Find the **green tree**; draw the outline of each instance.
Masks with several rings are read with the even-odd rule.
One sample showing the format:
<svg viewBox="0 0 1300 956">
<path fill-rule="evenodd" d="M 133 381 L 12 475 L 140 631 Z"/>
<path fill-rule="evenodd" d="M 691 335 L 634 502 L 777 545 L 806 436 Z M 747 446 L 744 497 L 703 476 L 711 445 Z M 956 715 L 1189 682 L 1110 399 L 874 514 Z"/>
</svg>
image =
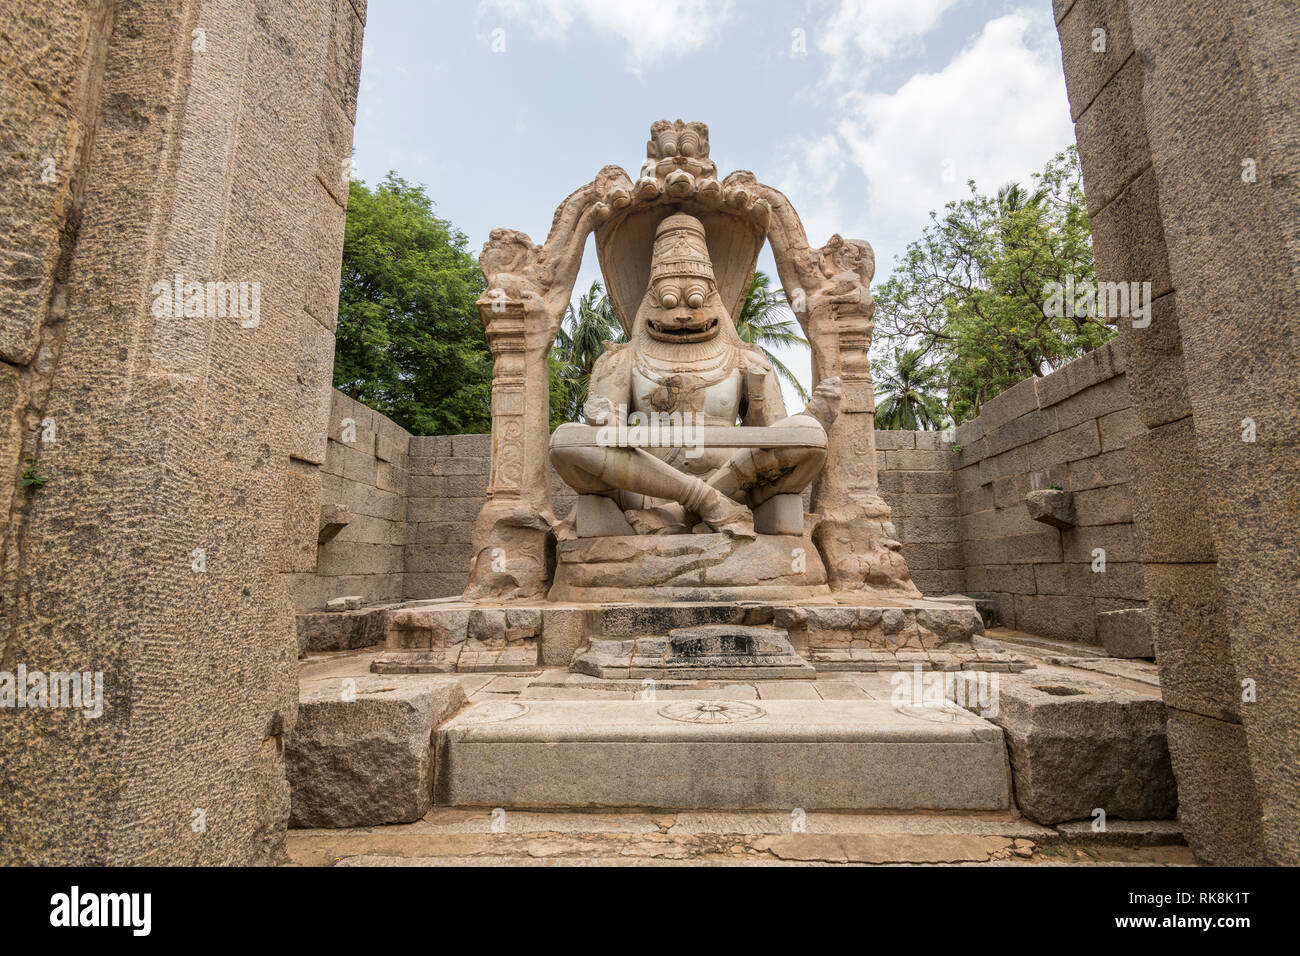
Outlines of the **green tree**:
<svg viewBox="0 0 1300 956">
<path fill-rule="evenodd" d="M 626 340 L 612 303 L 599 281 L 593 281 L 588 291 L 580 295 L 576 305 L 571 301 L 550 354 L 551 380 L 551 429 L 564 422 L 578 421 L 587 397 L 591 373 L 607 342 L 622 342 Z"/>
<path fill-rule="evenodd" d="M 433 203 L 419 184 L 411 184 L 392 172 L 372 190 L 360 181 L 351 181 L 344 241 L 334 375 L 335 387 L 418 435 L 486 432 L 490 429 L 491 359 L 475 302 L 486 284 L 463 234 L 433 212 Z"/>
<path fill-rule="evenodd" d="M 875 379 L 877 401 L 874 418 L 875 427 L 879 429 L 923 430 L 938 430 L 944 426 L 947 416 L 945 403 L 939 391 L 942 387 L 943 371 L 938 366 L 924 364 L 920 349 L 895 350 L 892 364 L 878 363 Z"/>
<path fill-rule="evenodd" d="M 911 347 L 920 351 L 918 362 L 939 367 L 951 415 L 957 423 L 975 416 L 983 403 L 1015 383 L 1035 375 L 1043 375 L 1107 341 L 1115 333 L 1100 319 L 1085 314 L 1054 317 L 1047 308 L 1053 283 L 1064 285 L 1071 275 L 1076 285 L 1094 281 L 1093 253 L 1077 153 L 1073 145 L 1049 161 L 1030 187 L 1008 183 L 994 197 L 980 194 L 971 180 L 969 198 L 948 203 L 942 217 L 934 213 L 921 238 L 910 244 L 889 279 L 875 291 L 877 329 L 881 340 L 901 356 Z"/>
<path fill-rule="evenodd" d="M 742 304 L 736 326 L 740 338 L 747 343 L 757 345 L 772 364 L 779 378 L 791 385 L 803 402 L 808 400 L 809 394 L 791 370 L 770 351 L 769 346 L 786 346 L 808 348 L 808 343 L 801 333 L 782 291 L 770 291 L 770 278 L 760 269 L 754 273 Z"/>
</svg>

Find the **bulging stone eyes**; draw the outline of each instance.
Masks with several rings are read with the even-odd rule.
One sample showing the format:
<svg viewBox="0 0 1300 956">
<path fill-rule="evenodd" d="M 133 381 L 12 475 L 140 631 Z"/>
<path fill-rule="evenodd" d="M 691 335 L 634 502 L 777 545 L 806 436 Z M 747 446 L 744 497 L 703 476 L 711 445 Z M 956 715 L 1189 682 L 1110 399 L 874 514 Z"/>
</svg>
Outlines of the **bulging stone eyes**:
<svg viewBox="0 0 1300 956">
<path fill-rule="evenodd" d="M 698 308 L 702 306 L 704 302 L 704 295 L 698 290 L 692 290 L 687 297 L 687 305 L 692 308 Z"/>
<path fill-rule="evenodd" d="M 664 308 L 672 309 L 677 306 L 679 299 L 676 290 L 668 289 L 661 296 L 661 301 Z"/>
</svg>

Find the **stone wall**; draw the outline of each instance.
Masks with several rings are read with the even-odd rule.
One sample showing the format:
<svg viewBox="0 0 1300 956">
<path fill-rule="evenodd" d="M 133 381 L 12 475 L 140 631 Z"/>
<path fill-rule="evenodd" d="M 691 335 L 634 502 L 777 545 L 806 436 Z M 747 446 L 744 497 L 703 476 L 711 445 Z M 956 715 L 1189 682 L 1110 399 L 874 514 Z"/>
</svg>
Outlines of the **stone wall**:
<svg viewBox="0 0 1300 956">
<path fill-rule="evenodd" d="M 1300 862 L 1300 736 L 1293 731 L 1300 716 L 1300 611 L 1295 528 L 1300 492 L 1300 377 L 1296 371 L 1300 309 L 1300 77 L 1294 68 L 1300 27 L 1293 0 L 1054 0 L 1068 93 L 1080 153 L 1099 280 L 1150 283 L 1155 302 L 1149 327 L 1119 323 L 1129 354 L 1127 379 L 1143 430 L 1128 442 L 1137 540 L 1168 723 L 1169 748 L 1179 788 L 1180 821 L 1197 856 L 1214 864 Z M 1104 53 L 1094 49 L 1098 30 L 1107 37 Z"/>
<path fill-rule="evenodd" d="M 322 472 L 321 516 L 314 570 L 293 573 L 290 579 L 296 608 L 303 609 L 319 608 L 334 597 L 361 596 L 368 605 L 403 599 L 407 537 L 409 432 L 381 415 L 334 389 L 332 396 L 327 449 Z"/>
<path fill-rule="evenodd" d="M 103 673 L 103 715 L 58 708 L 0 709 L 0 864 L 233 864 L 282 862 L 289 803 L 282 748 L 297 714 L 296 637 L 288 574 L 314 566 L 347 186 L 365 0 L 310 0 L 252 5 L 239 0 L 16 2 L 0 4 L 0 283 L 0 514 L 5 515 L 0 587 L 0 669 Z M 202 305 L 178 314 L 155 306 L 178 274 L 182 283 L 245 283 L 246 315 Z M 28 468 L 48 480 L 40 488 L 20 484 Z"/>
<path fill-rule="evenodd" d="M 927 597 L 966 592 L 967 584 L 958 517 L 953 445 L 942 441 L 939 432 L 876 430 L 875 435 L 878 476 L 881 496 L 891 506 L 893 521 L 914 583 Z"/>
<path fill-rule="evenodd" d="M 956 429 L 956 483 L 968 589 L 994 599 L 1003 624 L 1042 635 L 1091 642 L 1097 640 L 1096 613 L 1144 605 L 1145 593 L 1135 546 L 1126 444 L 1143 429 L 1129 398 L 1123 344 L 1116 339 L 1047 376 L 1023 381 L 984 405 L 978 418 Z M 1077 520 L 1074 527 L 1059 529 L 1031 518 L 1024 499 L 1030 490 L 1058 487 L 1072 493 Z"/>
</svg>

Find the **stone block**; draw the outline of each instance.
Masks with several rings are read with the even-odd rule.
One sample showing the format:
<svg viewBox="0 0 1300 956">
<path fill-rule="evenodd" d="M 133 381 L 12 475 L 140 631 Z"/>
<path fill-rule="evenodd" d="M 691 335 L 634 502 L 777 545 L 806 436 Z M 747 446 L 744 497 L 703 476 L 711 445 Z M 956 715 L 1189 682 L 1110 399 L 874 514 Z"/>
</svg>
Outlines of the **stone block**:
<svg viewBox="0 0 1300 956">
<path fill-rule="evenodd" d="M 1084 180 L 1088 211 L 1092 214 L 1105 207 L 1145 168 L 1150 166 L 1151 158 L 1145 127 L 1145 115 L 1142 104 L 1143 58 L 1133 55 L 1098 92 L 1095 100 L 1076 119 L 1075 130 Z"/>
<path fill-rule="evenodd" d="M 1037 635 L 1091 643 L 1095 643 L 1095 608 L 1091 597 L 1073 594 L 1051 595 L 1015 595 L 1014 602 L 1015 627 Z"/>
<path fill-rule="evenodd" d="M 1082 423 L 1090 422 L 1112 412 L 1132 407 L 1126 376 L 1118 375 L 1098 382 L 1064 399 L 1054 406 L 1058 428 L 1063 430 Z"/>
<path fill-rule="evenodd" d="M 753 509 L 755 532 L 761 534 L 786 535 L 802 535 L 804 531 L 804 504 L 802 496 L 798 494 L 777 494 Z"/>
<path fill-rule="evenodd" d="M 1126 376 L 1134 408 L 1145 425 L 1153 428 L 1191 415 L 1181 338 L 1178 322 L 1177 293 L 1171 292 L 1153 300 L 1151 312 L 1151 324 L 1144 328 L 1133 328 L 1129 323 L 1121 323 L 1120 334 L 1127 346 L 1129 367 Z"/>
<path fill-rule="evenodd" d="M 1238 721 L 1240 692 L 1228 637 L 1228 624 L 1216 564 L 1147 564 L 1143 567 L 1148 599 L 1148 613 L 1164 698 L 1169 706 L 1223 720 Z"/>
<path fill-rule="evenodd" d="M 1165 706 L 1158 697 L 1144 695 L 1106 684 L 1072 678 L 1005 678 L 1000 682 L 997 712 L 989 718 L 1005 732 L 1011 762 L 1017 805 L 1026 818 L 1045 825 L 1091 818 L 1098 807 L 1109 817 L 1132 819 L 1167 819 L 1175 817 L 1178 804 L 1177 790 L 1171 768 L 1165 729 Z"/>
<path fill-rule="evenodd" d="M 1176 709 L 1171 705 L 1168 712 L 1167 732 L 1174 774 L 1178 782 L 1179 817 L 1189 846 L 1203 864 L 1218 866 L 1257 866 L 1263 857 L 1262 811 L 1247 750 L 1246 736 L 1240 724 L 1222 721 Z"/>
<path fill-rule="evenodd" d="M 463 690 L 456 680 L 400 676 L 361 676 L 346 685 L 340 680 L 321 680 L 304 685 L 300 692 L 297 724 L 285 743 L 285 765 L 291 791 L 290 827 L 350 827 L 415 822 L 431 809 L 435 761 L 434 734 L 436 727 L 468 703 Z"/>
<path fill-rule="evenodd" d="M 1118 658 L 1149 659 L 1155 657 L 1147 608 L 1128 609 L 1099 612 L 1097 616 L 1097 634 L 1109 656 Z"/>
<path fill-rule="evenodd" d="M 955 495 L 955 486 L 952 471 L 919 471 L 905 470 L 882 472 L 879 477 L 881 493 L 885 495 L 929 495 Z"/>
<path fill-rule="evenodd" d="M 1002 731 L 971 713 L 935 708 L 896 709 L 890 702 L 870 700 L 816 700 L 711 701 L 692 699 L 668 701 L 496 701 L 476 703 L 439 729 L 438 803 L 495 807 L 624 807 L 722 809 L 937 809 L 1004 809 L 1011 803 Z"/>
<path fill-rule="evenodd" d="M 1060 15 L 1058 29 L 1072 119 L 1077 122 L 1132 54 L 1133 44 L 1125 0 L 1055 0 Z M 1131 109 L 1141 120 L 1142 110 L 1140 102 L 1134 104 L 1109 104 L 1110 109 Z M 1104 49 L 1099 50 L 1096 30 L 1103 30 Z"/>
<path fill-rule="evenodd" d="M 541 611 L 542 619 L 540 651 L 541 665 L 555 667 L 568 667 L 576 654 L 592 637 L 603 634 L 600 611 L 589 608 L 561 607 L 543 607 Z"/>
<path fill-rule="evenodd" d="M 1067 487 L 1072 491 L 1082 491 L 1127 482 L 1130 476 L 1128 448 L 1111 451 L 1079 460 L 1070 461 L 1068 465 Z"/>
<path fill-rule="evenodd" d="M 1127 449 L 1131 470 L 1138 478 L 1130 485 L 1136 512 L 1135 528 L 1143 560 L 1150 562 L 1206 563 L 1215 560 L 1212 524 L 1204 489 L 1204 474 L 1198 455 L 1194 430 L 1189 418 L 1152 429 L 1131 440 Z"/>
<path fill-rule="evenodd" d="M 986 439 L 989 456 L 996 456 L 1017 447 L 1052 435 L 1056 430 L 1055 414 L 1051 411 L 1034 409 L 1002 425 L 992 429 L 986 424 Z"/>
<path fill-rule="evenodd" d="M 1059 529 L 1067 529 L 1074 526 L 1076 517 L 1075 512 L 1074 497 L 1071 492 L 1057 489 L 1029 490 L 1024 499 L 1029 516 L 1034 520 Z"/>
<path fill-rule="evenodd" d="M 1101 443 L 1100 452 L 1107 452 L 1126 447 L 1129 441 L 1145 433 L 1146 428 L 1137 412 L 1131 408 L 1125 408 L 1101 416 L 1098 420 L 1098 427 Z"/>
<path fill-rule="evenodd" d="M 575 532 L 579 538 L 601 537 L 619 535 L 633 535 L 635 531 L 616 502 L 605 496 L 585 494 L 578 496 L 575 512 Z"/>
<path fill-rule="evenodd" d="M 1014 419 L 1038 409 L 1038 403 L 1036 390 L 1039 377 L 1033 377 L 1015 385 L 991 399 L 981 407 L 979 417 L 982 423 L 983 433 L 986 438 L 995 430 Z"/>
<path fill-rule="evenodd" d="M 1089 526 L 1132 523 L 1133 519 L 1133 508 L 1129 493 L 1129 484 L 1102 487 L 1072 493 L 1075 509 L 1075 523 L 1080 526 Z"/>
<path fill-rule="evenodd" d="M 309 612 L 300 611 L 296 614 L 299 653 L 351 650 L 378 645 L 384 643 L 386 634 L 386 610 L 372 608 L 343 611 Z"/>
<path fill-rule="evenodd" d="M 1099 281 L 1151 282 L 1152 298 L 1163 295 L 1173 289 L 1166 250 L 1154 171 L 1149 167 L 1107 204 L 1090 217 L 1096 261 L 1096 274 Z"/>
<path fill-rule="evenodd" d="M 875 429 L 875 445 L 878 450 L 911 449 L 916 448 L 916 432 L 901 430 L 891 430 Z"/>
</svg>

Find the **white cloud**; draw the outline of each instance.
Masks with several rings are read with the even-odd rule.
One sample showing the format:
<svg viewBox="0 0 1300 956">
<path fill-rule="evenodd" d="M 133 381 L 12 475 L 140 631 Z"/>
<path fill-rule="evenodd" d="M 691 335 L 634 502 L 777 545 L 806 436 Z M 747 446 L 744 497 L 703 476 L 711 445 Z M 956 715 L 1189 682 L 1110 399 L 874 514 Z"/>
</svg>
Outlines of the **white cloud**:
<svg viewBox="0 0 1300 956">
<path fill-rule="evenodd" d="M 831 73 L 838 74 L 851 68 L 868 69 L 877 62 L 919 50 L 921 37 L 936 27 L 944 14 L 960 0 L 841 0 L 839 8 L 822 27 L 817 45 L 820 50 L 831 58 Z"/>
<path fill-rule="evenodd" d="M 831 235 L 837 232 L 850 237 L 856 236 L 855 229 L 861 223 L 845 220 L 846 211 L 838 198 L 841 174 L 847 165 L 847 158 L 839 140 L 834 134 L 828 133 L 807 144 L 791 143 L 785 156 L 786 163 L 781 172 L 772 177 L 772 184 L 786 195 L 800 215 L 810 242 L 815 247 L 824 244 Z"/>
<path fill-rule="evenodd" d="M 990 192 L 1011 179 L 1024 181 L 1057 151 L 1073 140 L 1062 69 L 1053 44 L 1030 45 L 1025 34 L 1033 29 L 1055 32 L 1049 18 L 1012 14 L 988 22 L 979 36 L 939 72 L 914 75 L 893 94 L 853 92 L 842 99 L 849 116 L 837 128 L 868 184 L 870 213 L 876 220 L 889 219 L 896 228 L 914 231 L 924 224 L 928 211 L 966 194 L 965 181 L 975 179 L 981 191 Z"/>
<path fill-rule="evenodd" d="M 537 34 L 549 37 L 563 37 L 579 18 L 597 32 L 615 35 L 627 45 L 629 69 L 635 72 L 654 61 L 699 49 L 712 39 L 731 13 L 731 0 L 484 0 L 480 7 L 485 11 L 497 11 L 510 19 L 522 21 Z"/>
</svg>

